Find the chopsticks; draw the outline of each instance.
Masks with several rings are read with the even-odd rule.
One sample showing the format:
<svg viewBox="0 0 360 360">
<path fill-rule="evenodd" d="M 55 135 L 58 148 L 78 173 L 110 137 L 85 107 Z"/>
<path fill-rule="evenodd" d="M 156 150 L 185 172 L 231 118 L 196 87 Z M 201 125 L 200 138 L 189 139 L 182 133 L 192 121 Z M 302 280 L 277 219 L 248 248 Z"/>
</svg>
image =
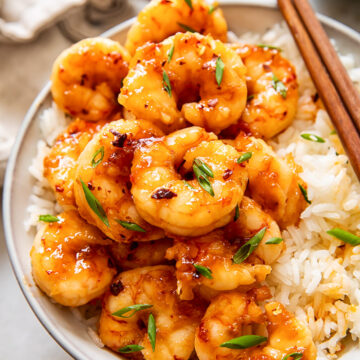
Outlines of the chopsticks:
<svg viewBox="0 0 360 360">
<path fill-rule="evenodd" d="M 294 0 L 295 5 L 301 15 L 299 15 L 293 4 L 292 0 L 278 0 L 279 7 L 291 31 L 313 81 L 335 127 L 355 172 L 360 180 L 360 102 L 358 94 L 341 63 L 326 34 L 317 19 L 307 0 Z M 317 44 L 318 52 L 313 43 Z M 302 16 L 304 22 L 302 22 L 300 16 Z"/>
</svg>

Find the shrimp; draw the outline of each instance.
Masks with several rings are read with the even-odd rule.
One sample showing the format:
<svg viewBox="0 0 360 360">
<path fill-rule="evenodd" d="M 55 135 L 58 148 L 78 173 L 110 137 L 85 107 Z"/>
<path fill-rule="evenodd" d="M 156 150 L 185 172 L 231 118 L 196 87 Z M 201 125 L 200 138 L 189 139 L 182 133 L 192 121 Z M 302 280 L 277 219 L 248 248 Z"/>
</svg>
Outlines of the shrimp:
<svg viewBox="0 0 360 360">
<path fill-rule="evenodd" d="M 269 213 L 282 229 L 298 222 L 300 215 L 307 205 L 302 193 L 300 187 L 306 188 L 305 182 L 299 177 L 298 173 L 303 170 L 295 163 L 291 155 L 284 159 L 277 157 L 271 147 L 262 140 L 247 136 L 243 133 L 240 133 L 235 140 L 234 145 L 239 152 L 251 152 L 252 156 L 244 165 L 247 169 L 249 177 L 249 183 L 247 190 L 252 198 L 261 205 L 264 210 Z"/>
<path fill-rule="evenodd" d="M 39 230 L 36 236 L 30 253 L 33 277 L 40 289 L 57 302 L 65 306 L 78 306 L 83 305 L 100 296 L 106 291 L 116 273 L 116 270 L 106 248 L 112 242 L 97 229 L 80 218 L 76 211 L 72 210 L 57 215 L 58 221 L 47 224 Z"/>
<path fill-rule="evenodd" d="M 83 150 L 94 134 L 98 132 L 105 123 L 104 121 L 95 122 L 89 122 L 79 119 L 75 119 L 63 133 L 59 135 L 49 154 L 44 159 L 44 176 L 48 181 L 55 192 L 57 201 L 65 208 L 75 208 L 75 200 L 73 188 L 77 163 L 78 158 Z"/>
<path fill-rule="evenodd" d="M 200 286 L 204 288 L 219 291 L 227 291 L 254 284 L 263 281 L 271 271 L 270 265 L 276 261 L 284 249 L 284 244 L 265 244 L 271 238 L 281 236 L 280 231 L 274 220 L 267 214 L 252 200 L 244 196 L 239 207 L 238 219 L 229 223 L 225 228 L 197 238 L 177 238 L 174 242 L 174 246 L 168 249 L 166 255 L 167 259 L 176 261 L 176 273 L 179 293 L 181 299 L 193 299 L 193 290 Z M 241 263 L 237 264 L 233 262 L 234 255 L 241 246 L 264 227 L 267 227 L 264 237 L 251 256 Z M 201 275 L 195 267 L 200 265 L 211 270 L 211 278 Z M 207 292 L 203 288 L 201 292 Z"/>
<path fill-rule="evenodd" d="M 216 228 L 226 225 L 232 218 L 236 205 L 242 198 L 247 182 L 246 170 L 237 164 L 239 154 L 232 146 L 226 145 L 212 134 L 199 127 L 190 127 L 173 133 L 163 138 L 157 139 L 150 143 L 146 143 L 135 150 L 131 174 L 132 185 L 131 192 L 138 212 L 148 222 L 159 227 L 172 234 L 184 236 L 198 236 L 209 232 Z M 199 179 L 189 180 L 193 175 L 194 170 Z M 202 172 L 204 168 L 208 175 Z M 178 171 L 184 174 L 183 178 Z M 189 181 L 184 181 L 184 177 Z"/>
<path fill-rule="evenodd" d="M 269 297 L 269 291 L 261 287 L 257 292 L 241 293 L 235 291 L 222 294 L 213 299 L 196 331 L 195 342 L 195 348 L 199 360 L 282 360 L 287 355 L 294 353 L 302 353 L 301 360 L 316 360 L 316 349 L 309 328 L 299 320 L 280 303 L 272 302 L 265 304 L 265 314 L 257 303 Z M 225 342 L 248 334 L 256 334 L 262 336 L 266 336 L 262 344 L 243 349 L 233 349 L 220 346 Z"/>
<path fill-rule="evenodd" d="M 120 269 L 125 270 L 148 266 L 158 265 L 167 263 L 165 255 L 167 249 L 172 246 L 173 242 L 172 240 L 168 238 L 153 241 L 141 242 L 121 243 L 117 242 L 110 246 L 110 250 L 113 258 L 116 264 Z"/>
<path fill-rule="evenodd" d="M 179 32 L 183 32 L 190 28 L 203 34 L 210 34 L 216 39 L 226 42 L 227 38 L 227 25 L 222 12 L 215 4 L 211 7 L 203 0 L 191 0 L 191 7 L 187 5 L 184 0 L 152 0 L 138 15 L 137 19 L 129 31 L 125 45 L 129 52 L 133 55 L 137 48 L 148 42 L 153 42 L 158 43 L 172 35 Z"/>
<path fill-rule="evenodd" d="M 134 150 L 138 143 L 154 136 L 162 136 L 162 132 L 149 122 L 137 120 L 117 120 L 109 123 L 89 142 L 79 157 L 74 186 L 75 198 L 80 215 L 90 223 L 97 226 L 102 232 L 112 239 L 121 242 L 144 241 L 163 238 L 163 232 L 159 229 L 149 225 L 141 218 L 136 209 L 130 191 L 131 186 L 130 179 L 130 171 Z M 89 199 L 89 192 L 91 196 L 96 200 Z M 95 206 L 92 201 L 98 202 Z"/>
<path fill-rule="evenodd" d="M 139 268 L 121 273 L 114 281 L 112 289 L 117 291 L 109 292 L 105 297 L 99 327 L 99 335 L 103 343 L 115 351 L 128 345 L 136 344 L 144 347 L 141 351 L 143 357 L 136 357 L 137 359 L 142 358 L 149 360 L 188 359 L 193 351 L 195 330 L 199 323 L 205 311 L 203 302 L 199 298 L 195 301 L 180 301 L 176 294 L 176 280 L 172 266 L 159 265 L 158 266 Z M 152 305 L 148 309 L 136 312 L 132 317 L 130 313 L 124 315 L 129 317 L 125 318 L 117 317 L 113 314 L 123 308 L 138 304 Z M 150 312 L 154 316 L 156 327 L 156 335 L 155 348 L 153 352 L 146 329 Z"/>
<path fill-rule="evenodd" d="M 290 125 L 295 115 L 298 101 L 298 87 L 296 73 L 293 65 L 286 59 L 280 55 L 279 50 L 266 48 L 253 45 L 240 45 L 236 44 L 231 46 L 239 54 L 247 69 L 247 76 L 248 98 L 247 104 L 238 124 L 228 130 L 227 133 L 238 133 L 240 129 L 257 137 L 261 137 L 267 139 L 271 138 L 285 129 Z"/>
<path fill-rule="evenodd" d="M 51 77 L 52 85 L 51 89 L 53 98 L 56 104 L 64 111 L 74 116 L 90 121 L 98 121 L 109 117 L 110 115 L 119 110 L 119 106 L 116 100 L 121 87 L 122 79 L 127 75 L 130 56 L 125 48 L 122 47 L 118 42 L 103 38 L 89 38 L 80 41 L 61 53 L 54 63 Z"/>
<path fill-rule="evenodd" d="M 207 130 L 218 133 L 223 129 L 237 122 L 246 104 L 246 97 L 247 93 L 245 75 L 246 69 L 238 55 L 226 45 L 208 36 L 190 33 L 179 33 L 165 40 L 161 44 L 149 43 L 138 49 L 130 64 L 129 74 L 125 79 L 118 100 L 127 110 L 138 118 L 146 119 L 155 123 L 168 133 L 184 126 L 186 121 L 194 125 L 203 127 Z"/>
</svg>

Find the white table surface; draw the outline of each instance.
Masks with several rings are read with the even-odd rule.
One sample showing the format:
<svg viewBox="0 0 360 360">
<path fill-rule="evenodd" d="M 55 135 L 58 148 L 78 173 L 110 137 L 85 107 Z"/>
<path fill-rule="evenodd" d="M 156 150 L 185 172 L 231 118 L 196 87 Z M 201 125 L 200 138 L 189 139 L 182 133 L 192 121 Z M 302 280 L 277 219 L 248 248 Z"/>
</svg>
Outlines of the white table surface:
<svg viewBox="0 0 360 360">
<path fill-rule="evenodd" d="M 61 50 L 70 45 L 70 41 L 66 40 L 57 27 L 53 27 L 44 31 L 37 39 L 30 43 L 20 45 L 6 44 L 0 44 L 0 123 L 5 124 L 9 135 L 15 133 L 33 99 L 48 80 L 52 63 Z M 63 360 L 72 359 L 56 343 L 47 333 L 38 321 L 27 304 L 17 284 L 8 259 L 3 232 L 2 219 L 0 225 L 0 282 L 1 286 L 0 299 L 0 360 Z M 315 7 L 320 12 L 348 24 L 360 32 L 360 1 L 344 0 L 311 0 Z M 131 4 L 135 9 L 140 7 L 145 1 L 132 1 Z"/>
</svg>

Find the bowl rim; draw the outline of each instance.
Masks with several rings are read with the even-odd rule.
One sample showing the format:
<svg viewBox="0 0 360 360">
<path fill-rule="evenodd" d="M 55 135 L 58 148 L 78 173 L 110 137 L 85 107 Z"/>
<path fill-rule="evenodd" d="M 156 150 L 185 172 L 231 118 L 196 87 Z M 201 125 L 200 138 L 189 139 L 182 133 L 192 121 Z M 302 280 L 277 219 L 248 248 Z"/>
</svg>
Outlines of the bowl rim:
<svg viewBox="0 0 360 360">
<path fill-rule="evenodd" d="M 47 314 L 32 295 L 23 280 L 26 277 L 21 268 L 20 261 L 16 254 L 15 243 L 11 223 L 11 197 L 13 186 L 12 181 L 16 167 L 16 163 L 23 140 L 28 128 L 34 119 L 37 112 L 40 107 L 50 93 L 51 84 L 49 80 L 36 97 L 26 114 L 23 121 L 20 126 L 9 158 L 4 179 L 2 209 L 5 240 L 9 257 L 14 274 L 22 292 L 31 309 L 44 328 L 58 344 L 61 347 L 71 356 L 76 359 L 83 360 L 90 360 L 80 350 L 74 347 L 72 343 L 63 336 L 61 331 L 52 323 Z M 336 20 L 324 15 L 317 13 L 319 20 L 324 24 L 345 35 L 360 44 L 360 33 L 348 26 Z M 277 9 L 276 0 L 271 1 L 261 0 L 219 0 L 220 6 L 244 6 Z M 135 16 L 113 27 L 99 36 L 106 37 L 111 37 L 129 26 L 135 21 Z"/>
</svg>

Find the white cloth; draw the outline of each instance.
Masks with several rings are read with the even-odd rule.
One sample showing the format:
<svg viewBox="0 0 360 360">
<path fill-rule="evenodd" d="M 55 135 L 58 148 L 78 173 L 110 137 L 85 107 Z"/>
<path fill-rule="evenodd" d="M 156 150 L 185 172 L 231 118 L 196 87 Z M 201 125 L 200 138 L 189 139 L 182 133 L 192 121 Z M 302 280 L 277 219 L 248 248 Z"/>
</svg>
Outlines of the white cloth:
<svg viewBox="0 0 360 360">
<path fill-rule="evenodd" d="M 84 4 L 87 0 L 0 0 L 0 41 L 8 41 L 22 42 L 31 40 L 40 30 L 50 25 L 60 17 L 66 11 L 75 6 L 79 6 Z"/>
</svg>

